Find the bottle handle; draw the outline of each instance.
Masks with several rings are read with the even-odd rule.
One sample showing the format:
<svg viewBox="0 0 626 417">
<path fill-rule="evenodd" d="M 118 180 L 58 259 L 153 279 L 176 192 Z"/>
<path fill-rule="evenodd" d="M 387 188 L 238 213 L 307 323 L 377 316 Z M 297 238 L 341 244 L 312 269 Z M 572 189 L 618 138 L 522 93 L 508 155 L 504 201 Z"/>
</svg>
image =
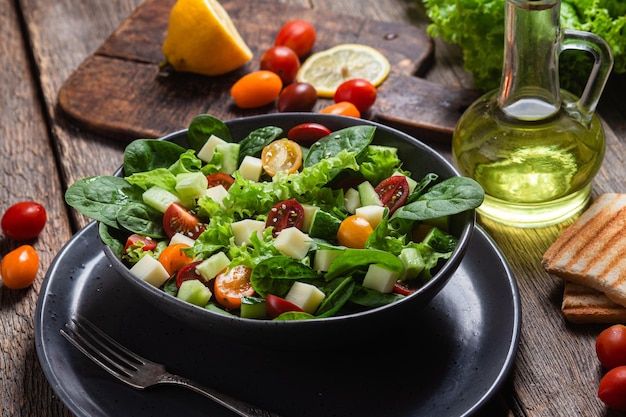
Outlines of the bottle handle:
<svg viewBox="0 0 626 417">
<path fill-rule="evenodd" d="M 565 29 L 562 43 L 559 54 L 565 50 L 577 50 L 586 52 L 590 54 L 594 61 L 592 69 L 580 99 L 575 103 L 582 114 L 589 117 L 594 113 L 603 90 L 611 72 L 613 65 L 613 55 L 610 47 L 604 39 L 599 36 L 589 32 L 575 30 Z"/>
</svg>

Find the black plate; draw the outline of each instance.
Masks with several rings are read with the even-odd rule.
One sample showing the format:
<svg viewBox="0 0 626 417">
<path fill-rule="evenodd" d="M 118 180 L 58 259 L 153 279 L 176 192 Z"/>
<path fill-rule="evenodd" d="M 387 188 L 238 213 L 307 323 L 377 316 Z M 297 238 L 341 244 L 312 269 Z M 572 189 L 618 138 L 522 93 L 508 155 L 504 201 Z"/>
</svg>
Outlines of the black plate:
<svg viewBox="0 0 626 417">
<path fill-rule="evenodd" d="M 454 416 L 471 415 L 487 403 L 502 385 L 513 364 L 520 334 L 520 301 L 515 281 L 506 262 L 490 238 L 480 228 L 476 229 L 468 253 L 450 282 L 423 311 L 423 325 L 418 328 L 407 328 L 405 334 L 389 334 L 388 339 L 353 350 L 332 349 L 332 340 L 328 340 L 329 350 L 317 353 L 282 352 L 254 349 L 254 340 L 250 340 L 250 348 L 225 343 L 179 327 L 170 317 L 158 311 L 134 292 L 112 269 L 101 249 L 95 223 L 91 223 L 73 237 L 58 254 L 47 273 L 38 301 L 35 320 L 36 349 L 44 373 L 58 396 L 77 417 L 120 416 L 229 416 L 233 415 L 199 395 L 178 387 L 156 387 L 143 392 L 127 387 L 96 366 L 70 345 L 58 332 L 74 313 L 81 313 L 123 343 L 150 359 L 164 363 L 169 369 L 286 416 Z"/>
</svg>

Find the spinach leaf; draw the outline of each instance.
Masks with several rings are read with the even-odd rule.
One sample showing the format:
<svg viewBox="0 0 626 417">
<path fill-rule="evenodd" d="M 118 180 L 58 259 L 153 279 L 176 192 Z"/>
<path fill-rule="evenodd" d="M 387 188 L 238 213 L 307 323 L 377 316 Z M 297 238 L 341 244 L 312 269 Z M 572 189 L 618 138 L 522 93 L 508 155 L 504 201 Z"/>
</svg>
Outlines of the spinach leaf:
<svg viewBox="0 0 626 417">
<path fill-rule="evenodd" d="M 481 186 L 475 181 L 466 177 L 451 177 L 432 187 L 415 201 L 398 209 L 391 218 L 399 218 L 411 220 L 423 220 L 452 215 L 476 208 L 482 204 L 484 197 L 484 192 Z"/>
<path fill-rule="evenodd" d="M 359 287 L 351 296 L 350 301 L 354 303 L 365 307 L 372 308 L 390 304 L 404 298 L 402 295 L 393 293 L 383 293 L 363 287 Z"/>
<path fill-rule="evenodd" d="M 245 156 L 258 156 L 265 146 L 280 136 L 283 132 L 282 128 L 271 126 L 260 128 L 249 133 L 244 139 L 240 141 L 239 157 L 238 162 L 240 166 Z"/>
<path fill-rule="evenodd" d="M 433 173 L 429 173 L 424 176 L 417 184 L 405 203 L 405 205 L 410 203 L 414 201 L 420 197 L 425 189 L 426 189 L 433 183 L 437 180 L 439 176 Z"/>
<path fill-rule="evenodd" d="M 130 184 L 122 178 L 111 176 L 96 176 L 82 179 L 77 181 L 69 187 L 65 194 L 65 199 L 67 203 L 89 218 L 103 223 L 112 228 L 119 228 L 119 224 L 117 219 L 119 211 L 125 206 L 133 202 L 142 202 L 142 196 L 143 190 L 139 187 Z"/>
<path fill-rule="evenodd" d="M 227 142 L 232 142 L 232 139 L 230 131 L 227 125 L 219 119 L 213 116 L 206 114 L 202 114 L 195 117 L 189 125 L 187 135 L 187 139 L 192 149 L 199 151 L 209 139 L 212 134 Z"/>
<path fill-rule="evenodd" d="M 300 261 L 286 256 L 275 256 L 266 259 L 257 264 L 253 270 L 250 278 L 251 282 L 257 293 L 261 296 L 265 296 L 269 293 L 282 297 L 286 295 L 295 280 L 304 279 L 313 279 L 318 278 L 317 273 L 311 268 Z"/>
<path fill-rule="evenodd" d="M 150 139 L 137 139 L 129 144 L 125 149 L 123 165 L 124 167 L 124 175 L 128 176 L 137 173 L 153 170 L 159 168 L 168 168 L 179 160 L 180 156 L 188 150 L 172 142 Z"/>
<path fill-rule="evenodd" d="M 320 318 L 333 316 L 337 312 L 348 302 L 353 292 L 356 285 L 354 281 L 350 276 L 346 278 L 337 278 L 330 282 L 323 290 L 326 296 L 316 312 L 316 316 Z"/>
<path fill-rule="evenodd" d="M 385 268 L 398 273 L 401 273 L 403 269 L 402 261 L 396 256 L 390 253 L 381 250 L 371 249 L 347 249 L 334 260 L 330 266 L 329 270 L 325 275 L 326 282 L 335 278 L 342 277 L 352 276 L 356 274 L 365 274 L 370 264 L 378 264 Z"/>
<path fill-rule="evenodd" d="M 158 239 L 167 237 L 163 228 L 163 221 L 162 223 L 163 214 L 149 206 L 143 203 L 135 202 L 131 202 L 120 209 L 117 218 L 119 225 L 133 233 Z"/>
<path fill-rule="evenodd" d="M 336 155 L 341 151 L 345 149 L 351 153 L 357 155 L 364 151 L 373 139 L 376 127 L 372 126 L 359 125 L 346 128 L 337 131 L 317 141 L 309 150 L 304 161 L 304 167 L 309 167 L 314 165 L 320 161 Z"/>
<path fill-rule="evenodd" d="M 98 227 L 99 235 L 101 239 L 112 251 L 120 260 L 124 252 L 124 244 L 110 233 L 109 227 L 105 223 L 99 222 Z"/>
</svg>

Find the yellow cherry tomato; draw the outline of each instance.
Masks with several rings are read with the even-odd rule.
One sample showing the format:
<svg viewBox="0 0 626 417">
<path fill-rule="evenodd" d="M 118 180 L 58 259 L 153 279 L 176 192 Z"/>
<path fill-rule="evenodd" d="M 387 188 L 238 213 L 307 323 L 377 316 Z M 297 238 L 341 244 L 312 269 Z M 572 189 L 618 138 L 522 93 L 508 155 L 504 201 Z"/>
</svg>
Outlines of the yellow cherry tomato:
<svg viewBox="0 0 626 417">
<path fill-rule="evenodd" d="M 11 289 L 24 289 L 31 285 L 36 278 L 39 267 L 39 256 L 35 249 L 29 245 L 23 245 L 10 252 L 2 258 L 0 269 L 3 285 Z"/>
<path fill-rule="evenodd" d="M 272 142 L 263 148 L 261 157 L 263 169 L 272 177 L 278 172 L 289 173 L 295 173 L 301 167 L 303 155 L 301 147 L 294 141 L 284 138 Z"/>
<path fill-rule="evenodd" d="M 283 84 L 279 76 L 273 72 L 265 70 L 260 70 L 245 75 L 238 80 L 231 88 L 230 93 L 237 106 L 244 109 L 260 107 L 268 104 L 275 100 L 279 95 L 282 89 Z"/>
<path fill-rule="evenodd" d="M 184 266 L 194 261 L 193 259 L 187 256 L 183 250 L 184 248 L 188 248 L 189 245 L 181 243 L 171 245 L 167 246 L 160 254 L 158 260 L 160 262 L 170 275 L 172 275 L 178 271 Z"/>
<path fill-rule="evenodd" d="M 348 116 L 358 118 L 361 116 L 360 112 L 355 105 L 349 102 L 345 101 L 341 101 L 330 105 L 320 110 L 320 113 L 326 114 L 330 114 Z"/>
<path fill-rule="evenodd" d="M 356 249 L 364 249 L 368 238 L 374 232 L 372 227 L 366 218 L 356 215 L 351 215 L 342 221 L 337 233 L 337 239 L 340 245 Z"/>
</svg>

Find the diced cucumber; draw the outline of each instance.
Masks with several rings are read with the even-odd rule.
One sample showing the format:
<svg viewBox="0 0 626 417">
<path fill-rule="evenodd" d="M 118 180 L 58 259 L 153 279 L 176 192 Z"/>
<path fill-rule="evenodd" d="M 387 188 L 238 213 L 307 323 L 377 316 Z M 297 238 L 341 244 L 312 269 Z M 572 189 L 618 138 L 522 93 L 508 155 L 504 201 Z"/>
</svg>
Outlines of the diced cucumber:
<svg viewBox="0 0 626 417">
<path fill-rule="evenodd" d="M 243 318 L 262 319 L 267 317 L 266 303 L 265 299 L 256 297 L 247 296 L 243 296 L 241 300 L 240 316 Z"/>
<path fill-rule="evenodd" d="M 454 250 L 458 243 L 458 239 L 450 234 L 443 231 L 437 227 L 433 227 L 423 240 L 423 242 L 435 250 L 439 252 L 450 252 Z"/>
<path fill-rule="evenodd" d="M 289 227 L 280 231 L 280 232 L 274 241 L 274 247 L 284 255 L 297 259 L 303 259 L 307 254 L 314 244 L 310 236 L 304 233 L 295 227 Z"/>
<path fill-rule="evenodd" d="M 410 247 L 402 249 L 399 258 L 402 262 L 404 267 L 403 273 L 401 277 L 402 280 L 411 280 L 416 279 L 419 275 L 425 268 L 425 263 L 423 258 L 421 254 L 417 248 Z"/>
<path fill-rule="evenodd" d="M 214 278 L 223 270 L 230 264 L 230 260 L 227 255 L 223 252 L 217 252 L 197 265 L 196 269 L 204 279 L 208 281 Z"/>
<path fill-rule="evenodd" d="M 319 238 L 330 241 L 336 240 L 338 229 L 341 224 L 341 220 L 327 212 L 320 209 L 316 211 L 312 221 L 309 233 L 311 237 Z"/>
<path fill-rule="evenodd" d="M 239 168 L 239 171 L 244 179 L 251 181 L 258 182 L 261 176 L 262 172 L 262 159 L 248 155 L 246 155 L 243 160 Z"/>
<path fill-rule="evenodd" d="M 353 188 L 349 188 L 344 195 L 344 204 L 347 210 L 350 214 L 354 214 L 357 208 L 361 206 L 360 197 L 359 192 Z"/>
<path fill-rule="evenodd" d="M 385 210 L 385 206 L 371 205 L 366 205 L 368 206 L 363 206 L 356 209 L 355 214 L 364 218 L 367 220 L 372 228 L 375 229 L 382 220 L 384 215 Z"/>
<path fill-rule="evenodd" d="M 197 153 L 197 157 L 206 163 L 210 162 L 213 157 L 216 146 L 220 144 L 224 144 L 229 143 L 214 135 L 211 135 L 207 141 L 203 146 Z"/>
<path fill-rule="evenodd" d="M 181 173 L 176 176 L 176 183 L 175 188 L 177 193 L 181 199 L 193 199 L 200 198 L 205 192 L 208 185 L 208 181 L 205 175 L 201 172 L 192 172 L 188 173 Z"/>
<path fill-rule="evenodd" d="M 310 230 L 312 225 L 315 214 L 320 210 L 319 207 L 307 204 L 302 204 L 304 212 L 304 217 L 303 221 L 302 230 L 310 234 Z"/>
<path fill-rule="evenodd" d="M 265 222 L 251 219 L 244 219 L 239 221 L 231 223 L 231 229 L 233 233 L 234 237 L 235 243 L 238 247 L 244 244 L 249 244 L 252 233 L 256 233 L 261 234 L 265 227 Z"/>
<path fill-rule="evenodd" d="M 182 283 L 179 289 L 177 294 L 177 298 L 195 305 L 203 307 L 208 303 L 212 295 L 211 290 L 199 280 L 193 279 L 195 280 L 187 280 Z"/>
<path fill-rule="evenodd" d="M 237 170 L 238 166 L 239 153 L 240 145 L 237 143 L 230 143 L 226 142 L 228 143 L 219 144 L 215 147 L 214 152 L 214 156 L 215 158 L 218 154 L 221 158 L 221 165 L 220 172 L 222 172 L 231 175 Z"/>
<path fill-rule="evenodd" d="M 317 273 L 325 272 L 329 271 L 331 263 L 344 252 L 342 250 L 326 249 L 321 249 L 314 252 L 313 268 Z"/>
<path fill-rule="evenodd" d="M 160 212 L 164 214 L 170 204 L 174 202 L 181 203 L 180 198 L 174 194 L 162 188 L 157 186 L 153 186 L 145 191 L 142 195 L 143 200 L 146 204 Z"/>
<path fill-rule="evenodd" d="M 382 293 L 391 293 L 395 284 L 400 275 L 393 271 L 387 269 L 381 265 L 377 264 L 370 264 L 362 283 L 363 287 L 364 287 L 378 291 Z"/>
<path fill-rule="evenodd" d="M 296 280 L 285 297 L 286 300 L 296 305 L 309 314 L 314 314 L 317 309 L 325 297 L 324 293 L 314 285 L 305 283 Z"/>
<path fill-rule="evenodd" d="M 169 273 L 158 260 L 149 255 L 145 255 L 130 268 L 130 272 L 139 278 L 147 282 L 156 287 L 160 287 L 169 277 Z"/>
<path fill-rule="evenodd" d="M 359 193 L 360 201 L 361 206 L 375 205 L 379 206 L 383 206 L 383 205 L 373 185 L 367 181 L 363 181 L 365 182 L 360 183 L 357 188 Z"/>
</svg>

